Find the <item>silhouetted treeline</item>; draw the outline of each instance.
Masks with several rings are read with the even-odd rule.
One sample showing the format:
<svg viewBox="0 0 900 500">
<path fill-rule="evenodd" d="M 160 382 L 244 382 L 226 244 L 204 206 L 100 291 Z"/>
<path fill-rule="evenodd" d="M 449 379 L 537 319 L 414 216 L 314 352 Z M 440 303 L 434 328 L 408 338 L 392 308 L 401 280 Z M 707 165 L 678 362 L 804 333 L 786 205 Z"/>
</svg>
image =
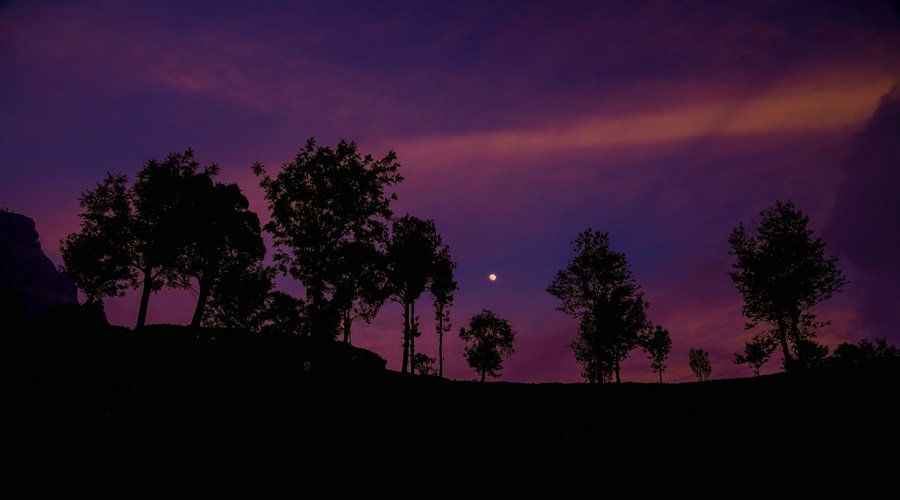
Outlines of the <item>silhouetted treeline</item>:
<svg viewBox="0 0 900 500">
<path fill-rule="evenodd" d="M 457 287 L 450 250 L 436 230 L 434 222 L 410 216 L 395 219 L 390 204 L 397 196 L 386 191 L 403 180 L 393 151 L 380 160 L 359 153 L 356 143 L 341 140 L 335 148 L 317 146 L 313 138 L 272 177 L 259 162 L 252 167 L 268 202 L 272 220 L 263 228 L 273 236 L 275 245 L 274 268 L 263 265 L 265 253 L 259 220 L 237 185 L 217 182 L 218 165 L 200 166 L 192 150 L 170 154 L 164 161 L 148 160 L 132 184 L 124 175 L 110 175 L 81 197 L 81 228 L 62 241 L 63 268 L 91 304 L 101 304 L 105 297 L 121 296 L 129 289 L 141 289 L 136 329 L 144 328 L 152 294 L 164 288 L 194 288 L 198 294 L 191 325 L 233 328 L 256 332 L 307 335 L 325 341 L 340 336 L 349 344 L 354 320 L 370 322 L 389 297 L 404 306 L 402 371 L 416 371 L 415 339 L 420 333 L 415 303 L 426 290 L 434 300 L 436 331 L 439 338 L 438 373 L 443 374 L 443 334 L 450 329 L 449 310 Z M 272 289 L 275 272 L 295 278 L 305 286 L 305 297 L 298 299 Z"/>
</svg>

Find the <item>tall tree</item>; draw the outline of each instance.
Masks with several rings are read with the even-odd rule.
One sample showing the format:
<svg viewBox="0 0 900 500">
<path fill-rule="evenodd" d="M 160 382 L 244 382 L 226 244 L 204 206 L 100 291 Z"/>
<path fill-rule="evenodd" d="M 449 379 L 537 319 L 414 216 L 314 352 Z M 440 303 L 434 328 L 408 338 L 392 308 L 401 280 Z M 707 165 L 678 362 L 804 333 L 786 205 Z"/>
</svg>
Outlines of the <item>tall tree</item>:
<svg viewBox="0 0 900 500">
<path fill-rule="evenodd" d="M 501 371 L 503 359 L 507 358 L 514 352 L 515 332 L 506 320 L 501 318 L 491 311 L 483 310 L 482 312 L 474 316 L 470 320 L 468 329 L 460 328 L 460 338 L 468 343 L 465 349 L 465 357 L 470 367 L 480 375 L 480 379 L 483 383 L 487 376 L 498 377 Z"/>
<path fill-rule="evenodd" d="M 805 367 L 813 358 L 821 355 L 821 348 L 813 342 L 815 321 L 814 307 L 840 290 L 847 280 L 837 266 L 837 258 L 826 254 L 824 241 L 808 228 L 809 219 L 791 202 L 780 202 L 760 213 L 760 221 L 747 228 L 742 224 L 732 232 L 729 241 L 731 248 L 730 255 L 737 257 L 730 275 L 744 299 L 743 313 L 749 320 L 748 329 L 765 322 L 771 328 L 766 332 L 780 344 L 784 357 L 784 366 L 787 371 Z"/>
<path fill-rule="evenodd" d="M 391 219 L 390 203 L 397 196 L 386 194 L 385 189 L 402 181 L 395 153 L 391 151 L 382 159 L 376 160 L 370 155 L 361 156 L 355 142 L 340 141 L 335 148 L 317 146 L 312 137 L 291 162 L 284 164 L 276 177 L 269 177 L 260 163 L 253 165 L 254 174 L 258 176 L 273 218 L 264 228 L 272 234 L 277 249 L 274 258 L 277 267 L 283 274 L 292 276 L 305 286 L 308 303 L 308 316 L 311 332 L 319 338 L 333 338 L 337 331 L 337 323 L 329 318 L 339 316 L 328 313 L 335 308 L 327 302 L 332 299 L 342 275 L 345 262 L 341 258 L 348 245 L 368 246 L 380 252 L 387 240 L 387 221 Z"/>
<path fill-rule="evenodd" d="M 433 281 L 438 265 L 439 257 L 445 247 L 433 221 L 420 219 L 407 214 L 394 222 L 390 241 L 388 245 L 387 254 L 389 265 L 388 279 L 392 297 L 404 307 L 403 347 L 402 372 L 406 373 L 415 352 L 416 331 L 413 326 L 416 320 L 415 305 L 417 301 Z"/>
<path fill-rule="evenodd" d="M 249 210 L 249 202 L 237 185 L 216 183 L 209 176 L 195 176 L 191 181 L 194 185 L 190 190 L 196 195 L 189 200 L 192 205 L 187 215 L 190 226 L 194 228 L 182 256 L 183 273 L 197 280 L 199 293 L 191 325 L 198 328 L 203 320 L 211 295 L 215 294 L 217 305 L 227 304 L 231 296 L 245 300 L 245 307 L 251 302 L 261 303 L 271 287 L 266 288 L 265 271 L 261 268 L 265 250 L 259 219 L 255 213 Z M 255 291 L 259 294 L 256 298 L 250 297 L 249 293 Z M 244 280 L 257 286 L 245 286 Z M 219 313 L 220 320 L 225 311 L 220 308 Z"/>
<path fill-rule="evenodd" d="M 145 325 L 150 295 L 165 286 L 188 287 L 182 264 L 185 251 L 197 229 L 190 224 L 192 211 L 196 206 L 198 179 L 205 178 L 204 183 L 218 174 L 218 168 L 215 164 L 202 168 L 194 158 L 194 152 L 189 149 L 182 153 L 172 153 L 163 161 L 149 160 L 138 173 L 135 184 L 129 189 L 126 177 L 109 175 L 96 189 L 83 194 L 80 201 L 83 211 L 80 231 L 69 235 L 62 243 L 64 270 L 76 281 L 90 301 L 122 294 L 127 286 L 142 288 L 136 328 L 141 328 Z"/>
<path fill-rule="evenodd" d="M 665 361 L 668 357 L 672 347 L 672 343 L 670 335 L 668 331 L 660 325 L 656 325 L 654 329 L 650 330 L 642 336 L 641 343 L 642 348 L 647 354 L 654 371 L 658 372 L 659 376 L 659 382 L 662 383 L 662 374 L 665 368 Z"/>
<path fill-rule="evenodd" d="M 734 360 L 735 364 L 748 364 L 754 371 L 755 376 L 759 376 L 761 367 L 767 363 L 777 346 L 773 338 L 767 335 L 755 335 L 752 339 L 745 344 L 744 353 L 742 354 L 734 353 Z"/>
<path fill-rule="evenodd" d="M 621 363 L 638 344 L 640 334 L 649 327 L 646 315 L 647 304 L 639 287 L 635 281 L 624 254 L 610 250 L 608 234 L 585 229 L 575 240 L 575 256 L 564 269 L 559 271 L 547 291 L 562 301 L 557 309 L 579 320 L 579 338 L 571 344 L 577 359 L 583 366 L 585 377 L 589 382 L 607 381 L 610 373 L 615 374 L 616 383 L 621 381 L 620 372 Z"/>
<path fill-rule="evenodd" d="M 449 247 L 445 246 L 438 252 L 431 283 L 429 290 L 434 300 L 436 327 L 439 342 L 438 349 L 438 376 L 443 378 L 443 335 L 451 330 L 449 313 L 449 309 L 453 302 L 454 294 L 458 287 L 454 277 L 454 272 L 456 265 L 450 254 Z"/>
<path fill-rule="evenodd" d="M 709 357 L 709 353 L 701 349 L 690 348 L 689 353 L 689 367 L 700 382 L 708 379 L 711 374 L 712 369 Z"/>
</svg>

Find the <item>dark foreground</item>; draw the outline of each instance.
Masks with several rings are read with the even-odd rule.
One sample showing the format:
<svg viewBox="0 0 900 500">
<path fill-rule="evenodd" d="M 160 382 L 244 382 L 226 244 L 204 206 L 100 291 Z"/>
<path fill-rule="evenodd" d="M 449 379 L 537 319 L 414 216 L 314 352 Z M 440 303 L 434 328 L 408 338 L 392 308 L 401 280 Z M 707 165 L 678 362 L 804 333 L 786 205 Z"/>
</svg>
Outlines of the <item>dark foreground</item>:
<svg viewBox="0 0 900 500">
<path fill-rule="evenodd" d="M 407 377 L 381 369 L 380 358 L 341 347 L 324 355 L 306 343 L 287 340 L 191 342 L 161 338 L 138 340 L 118 336 L 114 339 L 21 341 L 10 352 L 17 401 L 8 412 L 20 423 L 18 437 L 33 442 L 79 436 L 84 439 L 115 436 L 123 441 L 179 436 L 200 439 L 214 437 L 220 444 L 252 441 L 275 444 L 300 453 L 321 447 L 376 451 L 377 455 L 399 450 L 424 460 L 461 454 L 472 457 L 542 450 L 570 450 L 600 461 L 640 459 L 642 463 L 675 466 L 725 461 L 777 468 L 803 460 L 823 463 L 873 461 L 884 452 L 896 457 L 900 365 L 893 363 L 848 369 L 676 385 L 636 384 L 609 385 L 448 382 L 428 377 Z M 317 358 L 311 373 L 304 373 L 301 358 Z M 553 457 L 542 452 L 533 458 L 543 460 Z"/>
</svg>

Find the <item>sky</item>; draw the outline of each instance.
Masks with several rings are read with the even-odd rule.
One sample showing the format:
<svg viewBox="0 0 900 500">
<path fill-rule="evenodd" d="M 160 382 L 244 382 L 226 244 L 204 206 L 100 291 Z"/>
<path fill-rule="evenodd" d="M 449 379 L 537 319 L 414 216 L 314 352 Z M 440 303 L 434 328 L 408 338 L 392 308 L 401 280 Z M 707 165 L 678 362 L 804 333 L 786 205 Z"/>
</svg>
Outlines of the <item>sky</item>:
<svg viewBox="0 0 900 500">
<path fill-rule="evenodd" d="M 347 138 L 377 157 L 396 150 L 404 178 L 394 212 L 433 219 L 457 261 L 460 287 L 452 313 L 454 333 L 445 340 L 446 376 L 471 380 L 456 329 L 485 307 L 508 319 L 518 334 L 517 350 L 504 364 L 502 380 L 533 382 L 582 380 L 569 346 L 576 334 L 576 323 L 559 311 L 545 287 L 572 256 L 572 241 L 585 227 L 609 233 L 613 249 L 625 253 L 650 305 L 649 318 L 669 329 L 674 343 L 664 379 L 688 382 L 687 351 L 694 346 L 710 351 L 714 378 L 748 376 L 752 371 L 731 361 L 752 333 L 745 331 L 741 298 L 729 278 L 728 234 L 777 200 L 792 200 L 806 213 L 851 281 L 841 294 L 819 307 L 820 318 L 832 321 L 819 335 L 828 344 L 883 336 L 899 344 L 897 301 L 900 270 L 895 256 L 900 230 L 900 153 L 900 91 L 891 92 L 900 81 L 900 6 L 887 1 L 581 2 L 392 1 L 268 2 L 51 2 L 14 0 L 0 5 L 0 205 L 35 218 L 44 251 L 59 265 L 59 241 L 78 227 L 78 196 L 110 172 L 134 175 L 147 160 L 192 147 L 202 163 L 219 163 L 223 180 L 240 185 L 263 220 L 267 219 L 265 201 L 249 166 L 259 160 L 272 171 L 290 159 L 311 135 L 325 146 Z M 387 358 L 390 368 L 399 368 L 402 317 L 400 305 L 387 304 L 372 324 L 355 327 L 354 342 Z M 196 293 L 164 291 L 150 299 L 149 322 L 188 323 Z M 133 326 L 139 297 L 135 293 L 106 303 L 111 322 Z M 625 364 L 624 381 L 654 381 L 647 356 L 637 350 Z M 436 335 L 426 329 L 416 349 L 436 356 Z M 299 295 L 302 287 L 283 277 L 278 287 Z M 423 325 L 431 323 L 430 303 L 418 303 Z M 776 359 L 763 372 L 780 369 Z"/>
</svg>

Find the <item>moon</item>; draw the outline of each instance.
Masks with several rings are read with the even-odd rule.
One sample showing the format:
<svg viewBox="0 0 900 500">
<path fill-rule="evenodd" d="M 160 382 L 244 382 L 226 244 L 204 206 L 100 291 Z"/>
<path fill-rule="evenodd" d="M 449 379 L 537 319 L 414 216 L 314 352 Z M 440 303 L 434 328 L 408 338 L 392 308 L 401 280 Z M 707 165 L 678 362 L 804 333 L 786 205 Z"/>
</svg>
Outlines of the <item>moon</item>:
<svg viewBox="0 0 900 500">
<path fill-rule="evenodd" d="M 493 273 L 491 273 L 490 275 L 489 273 L 488 279 L 491 281 L 496 281 L 497 279 L 497 275 Z"/>
</svg>

